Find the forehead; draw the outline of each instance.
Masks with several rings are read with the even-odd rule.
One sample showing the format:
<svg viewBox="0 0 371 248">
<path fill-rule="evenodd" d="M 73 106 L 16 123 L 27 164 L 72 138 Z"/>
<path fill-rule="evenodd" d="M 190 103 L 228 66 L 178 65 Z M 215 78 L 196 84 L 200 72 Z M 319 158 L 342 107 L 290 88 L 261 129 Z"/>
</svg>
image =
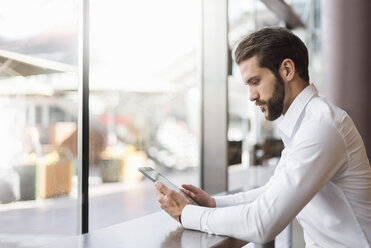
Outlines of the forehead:
<svg viewBox="0 0 371 248">
<path fill-rule="evenodd" d="M 247 82 L 249 78 L 257 76 L 262 76 L 262 75 L 270 72 L 270 70 L 268 68 L 260 67 L 258 61 L 257 56 L 254 56 L 250 58 L 241 62 L 239 65 L 240 70 L 242 78 L 245 82 Z"/>
</svg>

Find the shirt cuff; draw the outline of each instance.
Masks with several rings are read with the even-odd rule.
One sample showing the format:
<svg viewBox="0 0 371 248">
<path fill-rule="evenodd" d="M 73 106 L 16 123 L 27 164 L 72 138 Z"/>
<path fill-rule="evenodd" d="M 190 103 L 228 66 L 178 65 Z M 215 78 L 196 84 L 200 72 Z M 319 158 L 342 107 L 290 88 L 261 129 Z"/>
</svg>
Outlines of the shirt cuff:
<svg viewBox="0 0 371 248">
<path fill-rule="evenodd" d="M 229 198 L 225 196 L 216 196 L 214 197 L 217 209 L 219 207 L 223 207 L 230 206 L 231 204 L 231 199 L 227 199 Z"/>
<path fill-rule="evenodd" d="M 201 230 L 201 218 L 203 214 L 209 208 L 188 204 L 183 208 L 181 215 L 183 227 L 194 230 Z"/>
</svg>

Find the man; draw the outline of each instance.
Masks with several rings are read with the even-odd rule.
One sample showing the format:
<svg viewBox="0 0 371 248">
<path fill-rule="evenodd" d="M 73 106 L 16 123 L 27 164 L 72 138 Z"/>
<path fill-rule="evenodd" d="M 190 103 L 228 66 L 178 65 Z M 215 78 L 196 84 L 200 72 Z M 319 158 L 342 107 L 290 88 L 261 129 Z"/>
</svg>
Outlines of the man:
<svg viewBox="0 0 371 248">
<path fill-rule="evenodd" d="M 242 40 L 235 51 L 235 58 L 240 69 L 243 81 L 250 89 L 250 100 L 256 102 L 268 120 L 274 120 L 283 115 L 278 127 L 280 134 L 285 146 L 274 174 L 265 186 L 251 191 L 220 197 L 212 197 L 197 187 L 190 185 L 183 185 L 183 192 L 194 198 L 201 206 L 191 205 L 185 197 L 167 188 L 159 182 L 155 184 L 157 196 L 162 208 L 186 228 L 227 236 L 258 243 L 265 243 L 271 240 L 278 234 L 296 217 L 303 228 L 307 247 L 371 247 L 371 170 L 362 139 L 350 117 L 342 110 L 318 95 L 315 86 L 309 83 L 308 66 L 308 52 L 302 41 L 288 30 L 281 28 L 266 28 L 251 34 Z"/>
</svg>

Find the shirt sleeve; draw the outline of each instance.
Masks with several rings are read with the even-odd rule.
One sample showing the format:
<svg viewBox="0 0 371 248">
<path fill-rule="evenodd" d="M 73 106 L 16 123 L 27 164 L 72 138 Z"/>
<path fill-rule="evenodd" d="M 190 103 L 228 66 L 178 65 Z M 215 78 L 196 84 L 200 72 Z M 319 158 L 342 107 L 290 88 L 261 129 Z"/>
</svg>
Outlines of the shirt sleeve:
<svg viewBox="0 0 371 248">
<path fill-rule="evenodd" d="M 234 194 L 223 196 L 218 196 L 214 197 L 216 203 L 216 207 L 224 207 L 237 205 L 242 204 L 250 203 L 257 199 L 264 191 L 265 190 L 265 186 L 263 186 L 258 188 L 250 190 L 246 192 L 242 192 Z"/>
<path fill-rule="evenodd" d="M 292 149 L 286 149 L 285 160 L 281 163 L 282 169 L 277 169 L 264 192 L 255 200 L 251 203 L 243 204 L 221 208 L 207 208 L 196 206 L 186 206 L 183 210 L 182 215 L 183 227 L 198 230 L 213 234 L 230 236 L 243 240 L 259 243 L 265 243 L 271 240 L 285 228 L 291 221 L 336 173 L 342 165 L 346 163 L 347 159 L 345 147 L 343 140 L 335 127 L 326 123 L 316 122 L 312 122 L 303 127 L 297 132 L 293 141 Z"/>
</svg>

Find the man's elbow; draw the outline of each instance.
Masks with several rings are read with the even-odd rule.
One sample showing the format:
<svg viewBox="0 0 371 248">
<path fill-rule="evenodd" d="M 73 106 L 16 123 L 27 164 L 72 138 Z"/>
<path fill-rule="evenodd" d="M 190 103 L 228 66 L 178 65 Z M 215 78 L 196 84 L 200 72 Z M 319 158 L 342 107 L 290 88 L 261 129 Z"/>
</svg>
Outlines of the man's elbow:
<svg viewBox="0 0 371 248">
<path fill-rule="evenodd" d="M 265 244 L 271 241 L 276 237 L 272 234 L 267 233 L 267 234 L 262 235 L 257 238 L 257 240 L 253 241 L 254 243 L 261 244 Z"/>
<path fill-rule="evenodd" d="M 265 244 L 271 241 L 276 237 L 277 233 L 271 228 L 269 229 L 258 229 L 261 231 L 257 231 L 249 241 L 259 244 Z"/>
</svg>

